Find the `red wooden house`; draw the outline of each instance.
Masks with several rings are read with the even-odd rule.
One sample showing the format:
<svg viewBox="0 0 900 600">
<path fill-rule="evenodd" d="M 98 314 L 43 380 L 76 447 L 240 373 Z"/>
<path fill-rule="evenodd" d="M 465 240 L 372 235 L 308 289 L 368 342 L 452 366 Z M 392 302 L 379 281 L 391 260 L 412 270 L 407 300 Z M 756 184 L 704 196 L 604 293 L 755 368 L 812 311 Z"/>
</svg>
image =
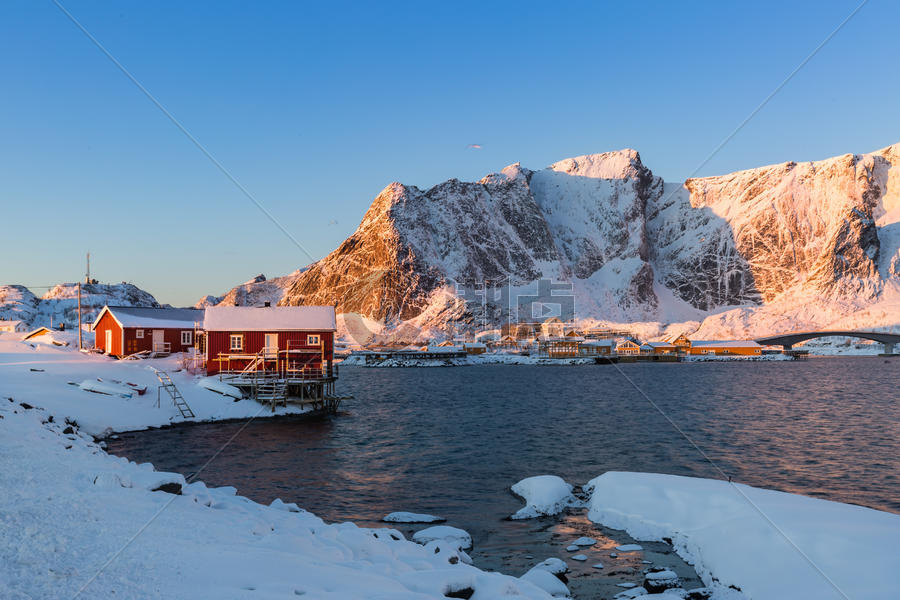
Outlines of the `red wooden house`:
<svg viewBox="0 0 900 600">
<path fill-rule="evenodd" d="M 194 347 L 194 329 L 203 319 L 203 310 L 188 309 L 104 306 L 92 324 L 92 329 L 95 333 L 95 347 L 112 356 L 125 356 L 144 351 L 167 352 L 185 352 Z"/>
<path fill-rule="evenodd" d="M 336 325 L 334 306 L 302 306 L 250 307 L 218 306 L 207 308 L 204 319 L 206 368 L 208 374 L 228 374 L 237 379 L 247 378 L 261 373 L 288 381 L 330 380 L 336 376 L 333 367 L 334 339 Z"/>
</svg>

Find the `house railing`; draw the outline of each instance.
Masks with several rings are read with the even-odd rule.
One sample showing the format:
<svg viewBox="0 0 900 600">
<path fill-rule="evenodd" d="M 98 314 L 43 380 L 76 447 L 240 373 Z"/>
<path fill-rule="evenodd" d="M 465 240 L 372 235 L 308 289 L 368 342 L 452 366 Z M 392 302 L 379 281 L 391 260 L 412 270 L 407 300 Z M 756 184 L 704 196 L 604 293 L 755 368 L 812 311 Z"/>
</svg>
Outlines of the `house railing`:
<svg viewBox="0 0 900 600">
<path fill-rule="evenodd" d="M 335 378 L 339 375 L 337 366 L 320 360 L 315 362 L 298 358 L 302 355 L 310 356 L 309 352 L 298 353 L 297 349 L 279 350 L 265 347 L 255 354 L 230 354 L 220 353 L 216 360 L 219 364 L 218 371 L 220 379 L 229 378 L 237 378 L 255 380 L 263 378 L 294 379 L 324 379 Z"/>
<path fill-rule="evenodd" d="M 167 353 L 171 353 L 171 344 L 168 342 L 152 342 L 152 351 L 154 352 Z"/>
</svg>

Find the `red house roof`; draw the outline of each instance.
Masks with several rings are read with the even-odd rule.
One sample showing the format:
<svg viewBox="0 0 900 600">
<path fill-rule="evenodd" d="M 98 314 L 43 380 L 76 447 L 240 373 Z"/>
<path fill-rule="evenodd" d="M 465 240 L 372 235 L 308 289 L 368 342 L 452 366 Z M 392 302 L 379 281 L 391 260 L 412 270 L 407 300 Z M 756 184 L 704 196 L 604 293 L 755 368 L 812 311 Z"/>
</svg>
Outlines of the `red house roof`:
<svg viewBox="0 0 900 600">
<path fill-rule="evenodd" d="M 334 306 L 294 306 L 260 307 L 215 306 L 206 309 L 203 327 L 206 331 L 336 331 L 336 320 Z"/>
</svg>

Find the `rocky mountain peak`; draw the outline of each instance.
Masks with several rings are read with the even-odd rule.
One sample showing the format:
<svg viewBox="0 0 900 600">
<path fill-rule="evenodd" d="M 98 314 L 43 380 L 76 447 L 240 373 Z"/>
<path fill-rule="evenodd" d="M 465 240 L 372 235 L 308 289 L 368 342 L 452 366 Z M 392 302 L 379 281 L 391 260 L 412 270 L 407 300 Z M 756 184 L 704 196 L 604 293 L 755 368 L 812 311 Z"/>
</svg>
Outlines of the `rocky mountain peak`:
<svg viewBox="0 0 900 600">
<path fill-rule="evenodd" d="M 523 294 L 536 287 L 538 279 L 569 283 L 579 317 L 609 322 L 697 319 L 739 306 L 751 311 L 797 297 L 827 296 L 840 307 L 876 301 L 888 278 L 895 287 L 900 258 L 900 144 L 870 154 L 842 156 L 815 162 L 787 162 L 719 176 L 690 179 L 683 184 L 666 184 L 642 163 L 639 152 L 632 149 L 573 157 L 534 172 L 515 163 L 472 183 L 451 179 L 425 190 L 393 182 L 377 195 L 356 231 L 328 256 L 277 286 L 283 304 L 336 303 L 340 312 L 355 313 L 393 328 L 413 324 L 439 327 L 471 319 L 475 309 L 483 320 L 504 317 L 503 308 L 487 304 L 474 308 L 459 301 L 459 289 L 503 283 Z M 268 281 L 249 286 L 271 286 Z"/>
</svg>

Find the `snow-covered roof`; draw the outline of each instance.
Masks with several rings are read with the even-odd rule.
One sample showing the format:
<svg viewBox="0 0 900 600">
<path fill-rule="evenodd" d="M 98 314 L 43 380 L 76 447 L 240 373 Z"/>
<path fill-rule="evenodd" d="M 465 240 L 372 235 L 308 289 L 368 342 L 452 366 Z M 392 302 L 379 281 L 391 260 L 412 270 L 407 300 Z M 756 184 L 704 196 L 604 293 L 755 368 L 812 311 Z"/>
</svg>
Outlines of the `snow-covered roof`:
<svg viewBox="0 0 900 600">
<path fill-rule="evenodd" d="M 95 329 L 101 318 L 108 312 L 121 327 L 131 327 L 151 329 L 155 328 L 160 329 L 170 328 L 181 329 L 193 329 L 195 323 L 202 321 L 204 311 L 196 309 L 172 308 L 130 307 L 105 306 L 96 317 L 91 328 Z"/>
<path fill-rule="evenodd" d="M 335 306 L 297 306 L 251 307 L 217 306 L 207 308 L 204 321 L 204 329 L 208 331 L 295 331 L 299 330 L 322 331 L 336 331 Z"/>
<path fill-rule="evenodd" d="M 653 348 L 675 348 L 674 344 L 669 342 L 661 341 L 656 341 L 652 342 L 647 342 L 643 345 Z"/>
<path fill-rule="evenodd" d="M 596 339 L 590 339 L 583 342 L 582 341 L 582 345 L 587 346 L 607 346 L 611 347 L 614 345 L 614 341 L 610 339 L 604 339 L 600 340 Z"/>
</svg>

